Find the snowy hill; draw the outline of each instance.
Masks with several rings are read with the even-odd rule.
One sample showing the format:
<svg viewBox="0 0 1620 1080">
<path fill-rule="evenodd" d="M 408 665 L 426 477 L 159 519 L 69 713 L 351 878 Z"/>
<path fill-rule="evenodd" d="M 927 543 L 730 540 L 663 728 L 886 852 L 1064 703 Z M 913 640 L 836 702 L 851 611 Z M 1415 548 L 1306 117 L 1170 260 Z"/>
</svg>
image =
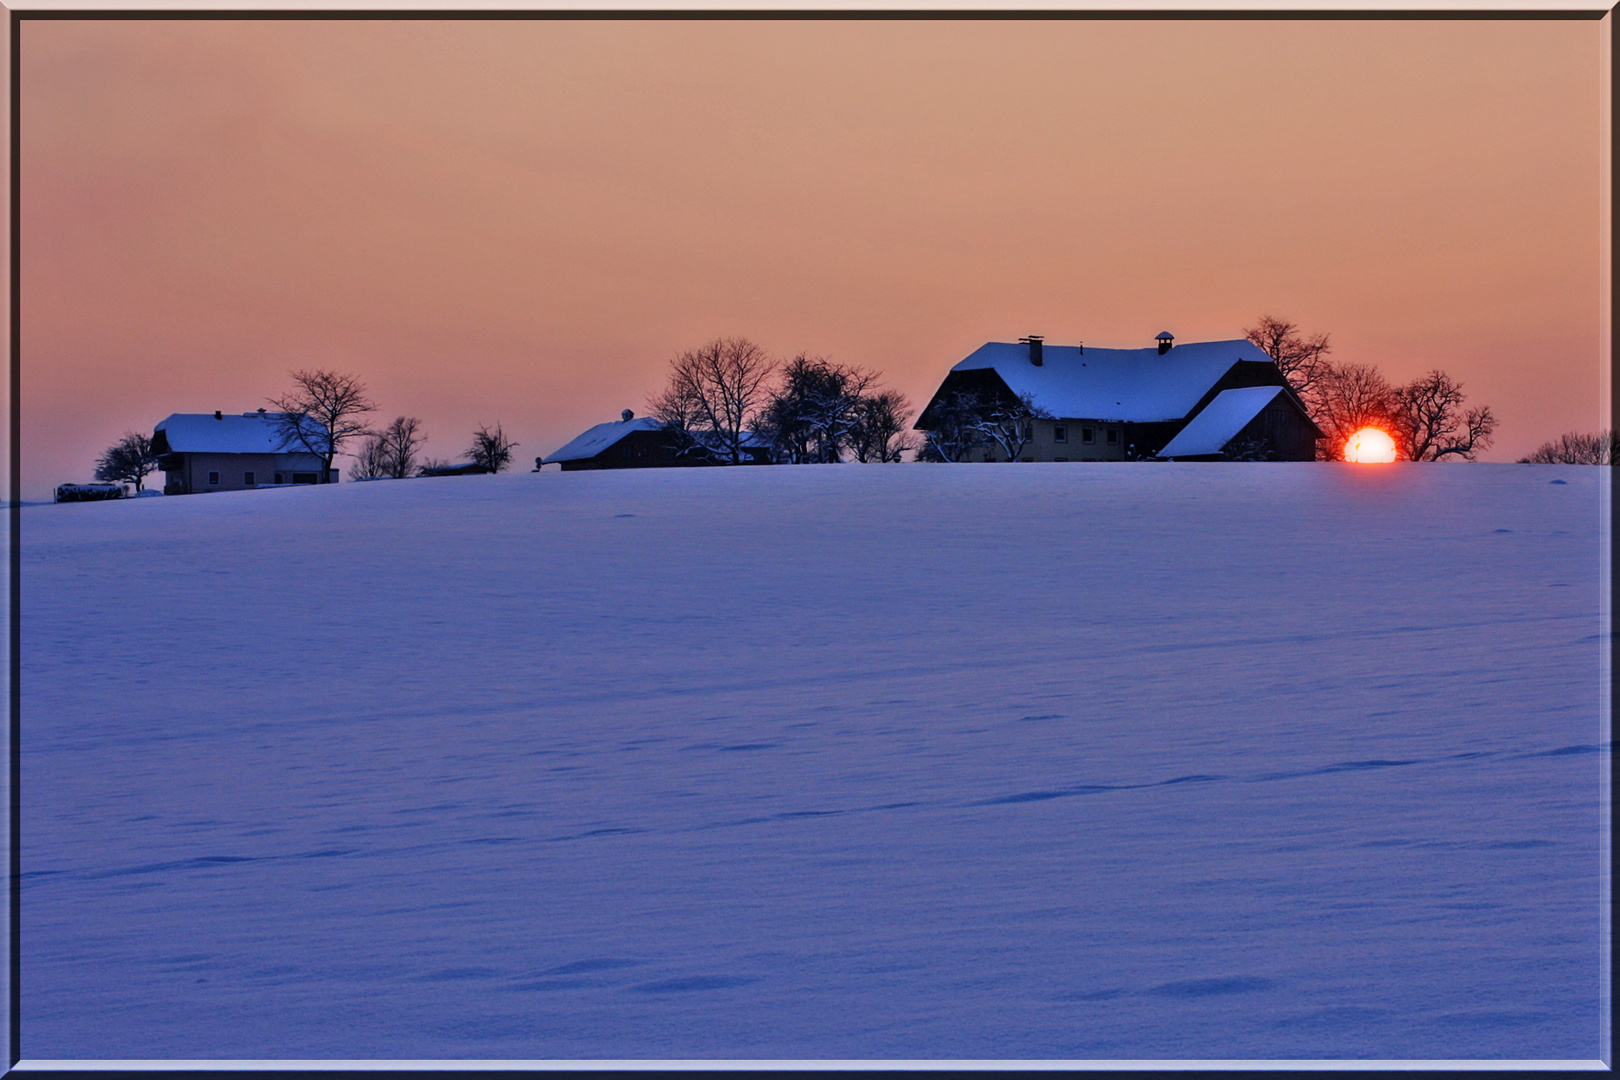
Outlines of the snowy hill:
<svg viewBox="0 0 1620 1080">
<path fill-rule="evenodd" d="M 1581 467 L 1069 464 L 660 470 L 454 478 L 24 508 L 23 1058 L 765 1058 L 1595 1058 L 1608 1050 L 1600 1025 L 1600 824 L 1608 815 L 1599 535 L 1605 470 Z"/>
</svg>

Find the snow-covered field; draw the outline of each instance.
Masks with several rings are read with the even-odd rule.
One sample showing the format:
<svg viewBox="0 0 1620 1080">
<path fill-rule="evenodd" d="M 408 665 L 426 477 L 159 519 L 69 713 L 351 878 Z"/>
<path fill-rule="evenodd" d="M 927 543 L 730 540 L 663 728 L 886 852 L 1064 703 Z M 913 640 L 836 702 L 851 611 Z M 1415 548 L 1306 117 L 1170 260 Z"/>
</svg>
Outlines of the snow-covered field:
<svg viewBox="0 0 1620 1080">
<path fill-rule="evenodd" d="M 516 474 L 25 508 L 23 512 L 23 1058 L 1606 1058 L 1607 626 L 1600 618 L 1600 469 L 1503 465 L 1016 464 Z"/>
</svg>

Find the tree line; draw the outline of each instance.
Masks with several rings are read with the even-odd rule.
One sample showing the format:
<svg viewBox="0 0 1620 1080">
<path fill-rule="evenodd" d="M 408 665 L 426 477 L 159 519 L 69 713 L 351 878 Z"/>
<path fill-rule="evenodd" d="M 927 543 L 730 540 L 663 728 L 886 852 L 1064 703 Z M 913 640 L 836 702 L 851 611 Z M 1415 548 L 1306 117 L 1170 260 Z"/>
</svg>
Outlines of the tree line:
<svg viewBox="0 0 1620 1080">
<path fill-rule="evenodd" d="M 1271 356 L 1328 438 L 1318 455 L 1332 461 L 1351 435 L 1365 426 L 1379 427 L 1394 438 L 1400 456 L 1411 461 L 1437 461 L 1451 455 L 1474 461 L 1476 451 L 1489 447 L 1498 422 L 1488 406 L 1466 407 L 1461 384 L 1437 369 L 1403 386 L 1392 386 L 1372 365 L 1331 363 L 1327 358 L 1331 346 L 1326 333 L 1305 337 L 1293 323 L 1264 315 L 1255 326 L 1244 331 L 1246 338 Z M 1538 447 L 1517 463 L 1613 465 L 1620 462 L 1620 432 L 1606 429 L 1592 434 L 1569 432 Z"/>
<path fill-rule="evenodd" d="M 1253 327 L 1245 328 L 1244 337 L 1271 357 L 1327 439 L 1317 445 L 1319 460 L 1339 460 L 1350 437 L 1362 428 L 1375 427 L 1392 436 L 1400 458 L 1411 461 L 1439 461 L 1451 456 L 1474 461 L 1478 451 L 1489 448 L 1498 421 L 1488 406 L 1467 407 L 1462 384 L 1437 368 L 1403 385 L 1393 385 L 1371 364 L 1335 364 L 1327 358 L 1332 349 L 1328 333 L 1306 336 L 1291 322 L 1264 314 Z"/>
<path fill-rule="evenodd" d="M 1012 398 L 961 391 L 937 400 L 921 442 L 907 427 L 914 411 L 901 392 L 881 388 L 879 372 L 803 352 L 781 362 L 746 337 L 718 338 L 672 358 L 669 385 L 647 402 L 674 445 L 678 459 L 693 464 L 741 464 L 763 454 L 775 463 L 897 462 L 913 450 L 917 461 L 960 462 L 974 449 L 994 445 L 1014 461 L 1033 438 L 1033 420 L 1051 417 L 1027 395 Z M 1404 385 L 1392 385 L 1373 365 L 1333 363 L 1328 333 L 1306 335 L 1292 322 L 1264 314 L 1243 336 L 1267 354 L 1328 439 L 1318 444 L 1318 459 L 1337 460 L 1351 434 L 1375 426 L 1393 437 L 1400 457 L 1410 461 L 1474 460 L 1478 451 L 1489 447 L 1498 421 L 1488 406 L 1468 406 L 1462 384 L 1436 368 Z M 356 377 L 327 370 L 289 372 L 294 389 L 269 401 L 283 445 L 321 458 L 324 478 L 346 443 L 359 440 L 349 478 L 363 480 L 431 475 L 450 466 L 446 461 L 418 456 L 427 439 L 420 418 L 399 416 L 379 430 L 366 420 L 378 408 Z M 138 491 L 159 462 L 148 436 L 128 432 L 96 461 L 96 480 L 133 483 Z M 1606 430 L 1593 435 L 1570 433 L 1539 448 L 1520 462 L 1611 464 L 1620 459 L 1620 434 Z M 515 443 L 496 425 L 480 425 L 464 453 L 468 463 L 496 473 L 510 467 Z M 1239 448 L 1231 456 L 1264 458 L 1263 450 Z"/>
<path fill-rule="evenodd" d="M 651 415 L 663 423 L 679 459 L 694 464 L 740 464 L 755 458 L 750 449 L 762 450 L 775 463 L 896 462 L 917 443 L 906 427 L 913 410 L 898 391 L 879 389 L 879 373 L 803 352 L 782 363 L 747 338 L 719 338 L 673 357 L 668 388 L 648 400 Z"/>
</svg>

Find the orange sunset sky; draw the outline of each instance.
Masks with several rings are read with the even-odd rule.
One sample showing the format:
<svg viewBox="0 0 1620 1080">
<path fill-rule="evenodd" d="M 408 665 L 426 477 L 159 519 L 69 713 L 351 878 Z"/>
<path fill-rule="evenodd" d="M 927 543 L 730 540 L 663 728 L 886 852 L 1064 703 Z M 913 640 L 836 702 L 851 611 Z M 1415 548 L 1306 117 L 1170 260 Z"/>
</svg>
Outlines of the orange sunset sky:
<svg viewBox="0 0 1620 1080">
<path fill-rule="evenodd" d="M 1501 418 L 1490 460 L 1511 461 L 1558 434 L 1607 424 L 1603 249 L 1608 21 L 687 21 L 25 21 L 20 25 L 23 497 L 44 498 L 56 483 L 89 479 L 95 456 L 127 429 L 148 432 L 169 412 L 248 411 L 288 388 L 289 368 L 327 366 L 362 376 L 386 418 L 421 416 L 435 457 L 459 458 L 477 424 L 499 422 L 519 441 L 518 467 L 663 388 L 670 355 L 718 335 L 745 335 L 783 357 L 803 350 L 870 367 L 921 406 L 951 365 L 985 342 L 1041 332 L 1050 343 L 1143 348 L 1163 329 L 1186 341 L 1233 338 L 1265 312 L 1332 335 L 1335 360 L 1376 364 L 1395 382 L 1441 366 Z"/>
</svg>

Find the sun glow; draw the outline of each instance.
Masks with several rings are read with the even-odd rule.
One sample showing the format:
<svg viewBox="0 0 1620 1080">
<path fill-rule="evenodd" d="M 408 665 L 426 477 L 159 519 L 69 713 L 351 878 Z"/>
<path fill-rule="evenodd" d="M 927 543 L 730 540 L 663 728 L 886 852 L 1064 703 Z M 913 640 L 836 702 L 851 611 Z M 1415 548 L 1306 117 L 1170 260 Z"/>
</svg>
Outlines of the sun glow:
<svg viewBox="0 0 1620 1080">
<path fill-rule="evenodd" d="M 1383 463 L 1394 462 L 1396 455 L 1396 448 L 1393 440 L 1385 431 L 1372 427 L 1367 427 L 1356 432 L 1346 443 L 1343 456 L 1345 461 L 1359 463 Z"/>
</svg>

